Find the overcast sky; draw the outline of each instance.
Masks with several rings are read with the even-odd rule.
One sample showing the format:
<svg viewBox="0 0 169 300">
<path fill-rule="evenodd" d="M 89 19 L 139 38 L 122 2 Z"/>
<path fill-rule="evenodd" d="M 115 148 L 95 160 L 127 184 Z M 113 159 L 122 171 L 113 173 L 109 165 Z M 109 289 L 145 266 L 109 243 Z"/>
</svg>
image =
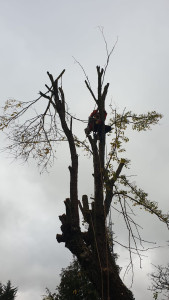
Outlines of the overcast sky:
<svg viewBox="0 0 169 300">
<path fill-rule="evenodd" d="M 96 87 L 96 65 L 104 66 L 106 58 L 105 45 L 97 26 L 103 26 L 109 49 L 118 40 L 107 74 L 106 79 L 110 84 L 107 106 L 110 102 L 121 111 L 125 108 L 140 113 L 156 110 L 164 115 L 163 119 L 150 132 L 130 134 L 130 142 L 127 148 L 127 155 L 132 161 L 129 173 L 137 175 L 135 180 L 139 186 L 149 193 L 150 200 L 159 201 L 159 205 L 166 213 L 169 209 L 168 172 L 169 166 L 169 141 L 168 137 L 169 123 L 169 0 L 163 0 L 64 0 L 60 1 L 56 0 L 0 0 L 0 102 L 1 106 L 11 97 L 18 100 L 28 101 L 36 98 L 39 90 L 45 91 L 45 83 L 49 84 L 46 72 L 50 71 L 56 77 L 65 67 L 66 71 L 63 81 L 66 97 L 71 112 L 83 119 L 87 118 L 94 106 L 93 102 L 84 84 L 84 76 L 80 68 L 74 61 L 73 56 L 83 65 L 94 88 Z M 68 266 L 72 256 L 63 244 L 58 244 L 55 238 L 56 234 L 60 232 L 60 223 L 57 217 L 64 212 L 63 200 L 69 196 L 69 175 L 68 171 L 69 159 L 67 148 L 58 146 L 57 160 L 49 173 L 40 175 L 35 162 L 24 165 L 19 161 L 11 163 L 11 159 L 4 154 L 0 154 L 0 279 L 3 284 L 10 278 L 13 285 L 19 287 L 17 300 L 39 300 L 44 293 L 47 285 L 53 292 L 59 281 L 60 268 Z M 153 269 L 152 264 L 166 264 L 168 260 L 168 251 L 167 246 L 147 252 L 142 262 L 142 269 L 139 268 L 139 258 L 134 258 L 135 273 L 134 282 L 132 289 L 137 300 L 152 299 L 152 295 L 147 289 L 150 284 L 147 276 Z M 138 211 L 137 222 L 145 228 L 141 233 L 145 240 L 156 241 L 158 245 L 164 246 L 169 239 L 167 228 L 154 217 L 142 211 Z M 89 195 L 93 192 L 91 178 L 87 171 L 92 163 L 81 157 L 80 162 L 79 197 L 84 193 Z M 120 240 L 126 242 L 127 234 L 123 229 L 123 222 L 118 215 L 114 215 L 113 220 L 116 224 L 113 229 Z M 121 254 L 117 263 L 124 269 L 128 261 L 128 253 L 116 246 L 115 250 Z M 72 125 L 77 129 L 84 139 L 84 125 L 75 124 Z M 127 275 L 124 283 L 130 286 L 132 276 Z M 3 139 L 1 134 L 0 140 L 2 144 Z"/>
</svg>

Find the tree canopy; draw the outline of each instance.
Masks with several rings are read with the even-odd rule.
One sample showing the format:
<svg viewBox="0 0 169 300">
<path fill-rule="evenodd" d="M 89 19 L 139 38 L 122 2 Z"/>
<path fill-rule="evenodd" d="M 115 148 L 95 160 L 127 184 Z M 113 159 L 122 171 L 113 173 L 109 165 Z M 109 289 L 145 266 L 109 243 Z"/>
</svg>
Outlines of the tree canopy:
<svg viewBox="0 0 169 300">
<path fill-rule="evenodd" d="M 16 296 L 17 292 L 18 289 L 13 287 L 12 286 L 10 281 L 8 281 L 6 285 L 1 283 L 0 284 L 0 300 L 14 300 Z"/>
<path fill-rule="evenodd" d="M 67 268 L 63 269 L 62 270 L 60 275 L 61 279 L 61 281 L 59 285 L 56 289 L 56 293 L 51 293 L 47 288 L 47 295 L 42 299 L 45 300 L 49 299 L 52 300 L 68 300 L 66 299 L 73 300 L 75 299 L 80 300 L 99 300 L 101 299 L 98 295 L 92 283 L 91 283 L 86 275 L 85 271 L 81 269 L 81 267 L 77 260 L 78 259 L 73 259 L 73 261 Z"/>
<path fill-rule="evenodd" d="M 169 264 L 166 265 L 168 266 L 163 266 L 159 265 L 155 266 L 156 271 L 150 274 L 151 282 L 152 280 L 152 285 L 150 289 L 151 290 L 154 292 L 154 299 L 159 299 L 160 296 L 165 297 L 162 299 L 168 299 L 169 297 Z"/>
</svg>

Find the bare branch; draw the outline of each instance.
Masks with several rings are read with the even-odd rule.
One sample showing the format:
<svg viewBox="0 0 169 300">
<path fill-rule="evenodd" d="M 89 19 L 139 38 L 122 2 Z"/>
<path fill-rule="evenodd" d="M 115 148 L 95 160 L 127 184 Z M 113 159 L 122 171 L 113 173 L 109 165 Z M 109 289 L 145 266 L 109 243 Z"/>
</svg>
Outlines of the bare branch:
<svg viewBox="0 0 169 300">
<path fill-rule="evenodd" d="M 104 34 L 104 28 L 100 26 L 98 27 L 100 32 L 101 32 L 105 45 L 106 50 L 107 60 L 104 68 L 104 72 L 102 80 L 102 85 L 103 85 L 106 72 L 109 64 L 110 58 L 116 46 L 118 41 L 118 36 L 115 43 L 109 53 L 107 41 Z"/>
<path fill-rule="evenodd" d="M 98 102 L 90 86 L 86 80 L 85 79 L 85 83 L 92 96 L 96 103 L 97 105 Z"/>
</svg>

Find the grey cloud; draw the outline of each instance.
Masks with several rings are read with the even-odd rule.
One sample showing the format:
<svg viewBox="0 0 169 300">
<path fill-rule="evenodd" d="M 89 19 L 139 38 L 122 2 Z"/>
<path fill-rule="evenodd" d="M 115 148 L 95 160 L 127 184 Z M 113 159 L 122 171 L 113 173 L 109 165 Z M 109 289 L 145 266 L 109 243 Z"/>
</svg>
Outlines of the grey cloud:
<svg viewBox="0 0 169 300">
<path fill-rule="evenodd" d="M 95 66 L 100 63 L 104 64 L 106 60 L 106 53 L 103 40 L 96 26 L 103 24 L 109 48 L 112 46 L 118 35 L 118 42 L 111 59 L 106 78 L 110 85 L 107 103 L 116 104 L 121 110 L 125 109 L 143 113 L 149 110 L 157 110 L 165 116 L 155 128 L 149 133 L 133 133 L 129 132 L 130 142 L 127 148 L 127 156 L 132 159 L 130 174 L 138 175 L 135 179 L 139 186 L 149 193 L 151 199 L 159 202 L 159 207 L 168 212 L 168 152 L 169 148 L 168 131 L 169 126 L 168 117 L 168 96 L 169 92 L 168 83 L 168 50 L 169 46 L 168 35 L 169 28 L 168 13 L 168 1 L 161 2 L 152 0 L 139 2 L 134 0 L 124 1 L 88 1 L 80 2 L 76 0 L 68 1 L 15 1 L 0 1 L 0 28 L 1 44 L 0 48 L 1 106 L 8 97 L 12 97 L 23 100 L 31 100 L 36 98 L 39 90 L 44 90 L 44 84 L 49 82 L 45 71 L 49 70 L 55 77 L 65 67 L 66 71 L 63 81 L 67 101 L 71 111 L 81 118 L 86 120 L 94 105 L 90 96 L 84 85 L 84 76 L 78 65 L 74 63 L 72 55 L 76 57 L 85 68 L 94 90 L 96 91 L 96 73 Z M 31 161 L 28 165 L 23 166 L 16 162 L 10 165 L 9 160 L 2 155 L 0 159 L 0 228 L 1 238 L 0 259 L 1 270 L 0 280 L 5 282 L 9 279 L 19 287 L 18 299 L 40 299 L 47 285 L 53 290 L 59 281 L 60 269 L 69 263 L 71 256 L 66 248 L 56 242 L 55 235 L 60 232 L 60 223 L 57 215 L 64 213 L 64 199 L 69 195 L 69 173 L 67 168 L 70 162 L 68 148 L 60 146 L 57 149 L 57 159 L 49 174 L 39 175 L 35 162 Z M 137 300 L 150 299 L 151 295 L 147 290 L 148 284 L 146 274 L 152 270 L 151 263 L 155 264 L 168 262 L 167 248 L 163 247 L 156 250 L 149 251 L 147 259 L 143 260 L 143 270 L 139 270 L 139 259 L 134 259 L 135 273 L 133 289 Z M 159 223 L 157 219 L 138 210 L 137 222 L 144 227 L 142 234 L 143 238 L 154 241 L 164 245 L 168 238 L 168 232 L 164 225 Z M 92 162 L 80 157 L 79 199 L 84 192 L 90 196 L 93 192 L 92 181 Z M 128 236 L 125 231 L 123 222 L 117 214 L 112 217 L 119 223 L 114 227 L 117 237 L 127 243 Z M 124 267 L 127 263 L 127 253 L 116 245 L 116 250 L 120 251 L 119 264 Z M 84 125 L 74 122 L 73 126 L 77 134 L 84 137 Z M 126 282 L 130 287 L 130 275 Z"/>
</svg>

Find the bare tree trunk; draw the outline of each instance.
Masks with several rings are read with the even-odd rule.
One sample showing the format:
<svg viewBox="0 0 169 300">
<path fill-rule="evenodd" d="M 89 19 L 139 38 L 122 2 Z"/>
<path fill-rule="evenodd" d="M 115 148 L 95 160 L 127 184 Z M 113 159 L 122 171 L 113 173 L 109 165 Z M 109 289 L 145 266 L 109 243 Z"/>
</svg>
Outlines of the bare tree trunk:
<svg viewBox="0 0 169 300">
<path fill-rule="evenodd" d="M 70 172 L 70 199 L 65 199 L 66 213 L 59 217 L 62 223 L 61 229 L 63 234 L 57 234 L 57 242 L 64 242 L 66 247 L 76 256 L 82 267 L 86 272 L 89 278 L 94 285 L 102 300 L 132 300 L 134 299 L 132 294 L 123 283 L 119 275 L 119 271 L 114 258 L 111 253 L 107 235 L 106 221 L 106 217 L 109 211 L 111 202 L 113 197 L 113 187 L 115 179 L 111 180 L 107 178 L 107 190 L 105 200 L 104 197 L 104 181 L 106 176 L 104 167 L 105 147 L 105 129 L 102 125 L 101 138 L 100 136 L 99 148 L 97 145 L 97 140 L 89 135 L 89 141 L 92 149 L 93 157 L 94 179 L 94 199 L 91 210 L 89 209 L 88 198 L 84 195 L 82 199 L 82 204 L 78 199 L 77 179 L 78 173 L 78 158 L 74 138 L 71 129 L 68 128 L 65 117 L 65 104 L 63 90 L 60 89 L 61 100 L 59 100 L 59 94 L 57 86 L 57 79 L 55 82 L 49 73 L 53 87 L 54 92 L 56 109 L 60 118 L 63 130 L 65 133 L 68 140 L 70 151 L 72 164 L 69 168 Z M 98 99 L 94 98 L 98 106 L 99 114 L 103 125 L 104 125 L 105 104 L 105 100 L 107 93 L 109 84 L 106 85 L 102 92 L 102 78 L 104 70 L 97 66 L 98 80 Z M 84 219 L 88 224 L 88 231 L 84 232 L 81 232 L 79 224 L 79 218 L 78 205 L 82 212 Z M 123 163 L 121 163 L 116 173 L 118 178 L 123 166 Z M 92 95 L 94 95 L 90 87 L 87 85 Z"/>
</svg>

